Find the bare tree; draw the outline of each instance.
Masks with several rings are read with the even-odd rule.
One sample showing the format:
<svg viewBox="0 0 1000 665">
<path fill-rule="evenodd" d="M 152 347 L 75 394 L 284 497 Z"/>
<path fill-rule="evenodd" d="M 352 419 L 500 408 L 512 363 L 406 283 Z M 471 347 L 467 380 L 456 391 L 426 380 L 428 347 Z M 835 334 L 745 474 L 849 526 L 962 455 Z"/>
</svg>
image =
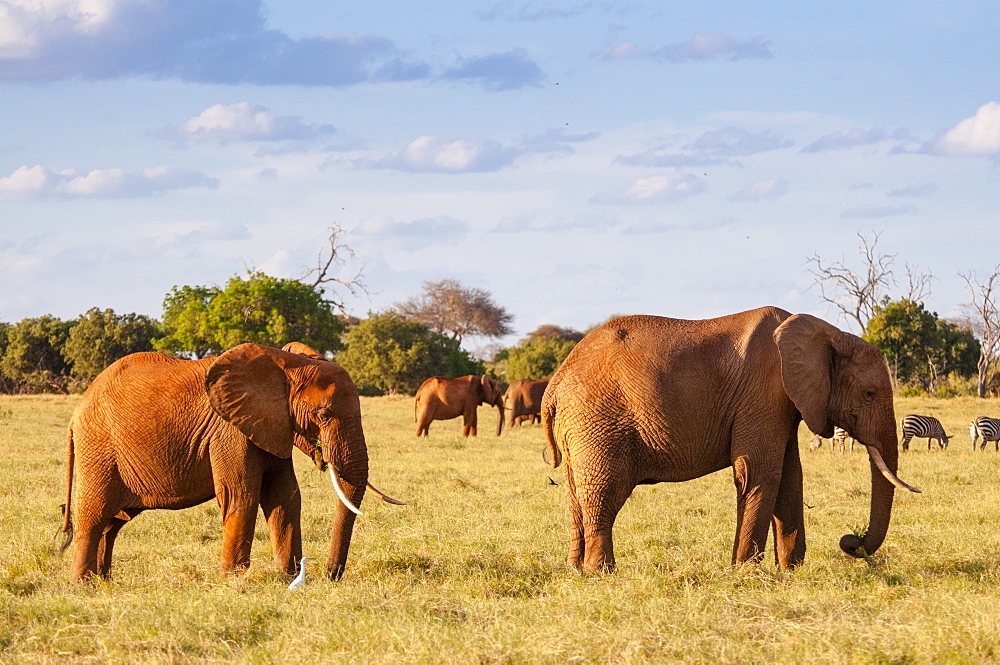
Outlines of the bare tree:
<svg viewBox="0 0 1000 665">
<path fill-rule="evenodd" d="M 970 314 L 969 319 L 974 332 L 980 338 L 980 356 L 977 363 L 978 375 L 978 394 L 980 398 L 986 397 L 987 387 L 992 376 L 993 362 L 997 348 L 1000 343 L 1000 315 L 996 302 L 997 292 L 1000 288 L 1000 265 L 996 265 L 986 281 L 980 281 L 974 271 L 958 274 L 966 283 L 967 288 L 972 298 L 972 302 L 965 305 Z"/>
<path fill-rule="evenodd" d="M 425 282 L 423 294 L 396 305 L 398 311 L 406 317 L 424 324 L 430 329 L 441 334 L 450 333 L 460 344 L 465 336 L 502 337 L 513 332 L 511 325 L 514 316 L 494 302 L 490 294 L 483 289 L 465 286 L 453 278 L 435 282 Z"/>
<path fill-rule="evenodd" d="M 364 265 L 359 267 L 353 277 L 346 279 L 336 277 L 333 272 L 357 257 L 354 250 L 341 240 L 344 230 L 341 226 L 335 224 L 330 227 L 328 245 L 318 252 L 316 267 L 307 270 L 298 281 L 323 290 L 327 297 L 327 301 L 346 314 L 343 298 L 334 292 L 331 297 L 332 284 L 345 289 L 354 297 L 360 294 L 370 295 L 363 277 Z"/>
<path fill-rule="evenodd" d="M 857 324 L 862 335 L 866 332 L 868 321 L 875 315 L 890 289 L 898 286 L 892 269 L 897 255 L 880 254 L 877 247 L 882 232 L 871 231 L 871 239 L 859 231 L 857 235 L 860 241 L 858 252 L 861 256 L 861 264 L 858 268 L 848 265 L 844 259 L 825 265 L 817 252 L 806 263 L 814 265 L 807 270 L 815 277 L 815 283 L 819 285 L 822 300 L 834 306 L 847 318 Z M 915 302 L 922 302 L 930 293 L 931 274 L 923 272 L 907 263 L 908 290 L 906 298 Z"/>
</svg>

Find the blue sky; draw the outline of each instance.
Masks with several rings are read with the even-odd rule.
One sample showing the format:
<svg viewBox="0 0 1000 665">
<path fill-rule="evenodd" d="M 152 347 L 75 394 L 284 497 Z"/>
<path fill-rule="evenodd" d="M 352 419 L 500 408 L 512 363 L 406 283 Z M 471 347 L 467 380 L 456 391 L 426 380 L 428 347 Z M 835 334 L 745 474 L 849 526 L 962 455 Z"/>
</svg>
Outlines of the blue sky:
<svg viewBox="0 0 1000 665">
<path fill-rule="evenodd" d="M 879 249 L 896 256 L 896 275 L 905 278 L 904 262 L 935 275 L 927 307 L 950 316 L 969 298 L 958 272 L 989 273 L 1000 260 L 992 245 L 1000 215 L 1000 4 L 991 1 L 840 3 L 506 1 L 329 3 L 216 0 L 0 0 L 0 321 L 47 314 L 71 319 L 93 306 L 160 316 L 163 296 L 175 285 L 220 284 L 250 268 L 296 278 L 313 265 L 332 224 L 340 225 L 358 260 L 344 267 L 344 278 L 363 266 L 371 296 L 346 297 L 350 311 L 360 317 L 418 294 L 424 281 L 452 278 L 487 290 L 514 315 L 518 337 L 545 323 L 584 329 L 620 312 L 703 318 L 770 304 L 826 317 L 848 328 L 819 298 L 806 259 L 857 261 L 858 233 L 880 232 Z"/>
</svg>

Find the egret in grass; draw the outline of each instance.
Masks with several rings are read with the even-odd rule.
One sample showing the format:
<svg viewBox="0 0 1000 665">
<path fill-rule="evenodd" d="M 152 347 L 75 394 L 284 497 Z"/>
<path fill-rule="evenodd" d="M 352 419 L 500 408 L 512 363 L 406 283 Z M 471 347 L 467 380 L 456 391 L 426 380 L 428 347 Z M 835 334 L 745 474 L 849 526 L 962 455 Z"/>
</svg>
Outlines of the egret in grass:
<svg viewBox="0 0 1000 665">
<path fill-rule="evenodd" d="M 300 561 L 300 567 L 298 575 L 289 585 L 289 590 L 296 590 L 301 588 L 305 585 L 306 569 L 305 563 L 311 558 L 303 556 Z"/>
</svg>

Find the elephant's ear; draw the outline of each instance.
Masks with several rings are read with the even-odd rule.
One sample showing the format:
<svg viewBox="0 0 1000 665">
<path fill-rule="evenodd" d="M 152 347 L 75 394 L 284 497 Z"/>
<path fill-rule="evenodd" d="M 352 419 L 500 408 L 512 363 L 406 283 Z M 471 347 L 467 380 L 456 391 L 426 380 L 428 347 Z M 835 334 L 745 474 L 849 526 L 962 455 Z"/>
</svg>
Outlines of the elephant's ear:
<svg viewBox="0 0 1000 665">
<path fill-rule="evenodd" d="M 495 404 L 501 396 L 501 393 L 499 385 L 492 377 L 484 374 L 480 379 L 483 391 L 485 397 L 484 401 L 489 404 Z"/>
<path fill-rule="evenodd" d="M 834 426 L 829 419 L 829 408 L 832 385 L 833 363 L 835 348 L 845 333 L 825 321 L 807 314 L 796 314 L 785 320 L 774 332 L 774 338 L 777 345 L 781 363 L 781 376 L 786 393 L 800 412 L 806 424 L 812 432 L 827 438 L 833 437 Z"/>
<path fill-rule="evenodd" d="M 284 370 L 276 364 L 263 348 L 253 344 L 242 344 L 222 354 L 209 369 L 205 384 L 211 407 L 225 420 L 236 427 L 258 447 L 281 458 L 291 457 L 293 437 L 289 407 L 289 384 Z"/>
</svg>

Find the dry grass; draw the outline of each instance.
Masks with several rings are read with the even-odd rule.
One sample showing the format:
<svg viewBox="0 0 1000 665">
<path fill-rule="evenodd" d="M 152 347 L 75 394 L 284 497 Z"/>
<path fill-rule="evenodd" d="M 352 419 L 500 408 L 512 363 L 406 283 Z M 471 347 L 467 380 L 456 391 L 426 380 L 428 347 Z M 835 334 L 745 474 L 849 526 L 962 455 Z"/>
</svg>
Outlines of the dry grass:
<svg viewBox="0 0 1000 665">
<path fill-rule="evenodd" d="M 801 432 L 809 551 L 806 563 L 792 575 L 778 572 L 771 563 L 730 568 L 735 500 L 729 471 L 686 483 L 639 487 L 620 515 L 616 530 L 618 573 L 585 577 L 566 569 L 565 503 L 560 472 L 541 463 L 541 427 L 518 428 L 498 439 L 490 433 L 465 441 L 458 421 L 435 422 L 429 440 L 416 440 L 409 398 L 366 398 L 363 403 L 375 485 L 410 504 L 402 508 L 365 499 L 366 517 L 359 519 L 347 573 L 339 584 L 314 576 L 302 592 L 288 593 L 285 578 L 272 571 L 266 533 L 260 524 L 249 573 L 229 579 L 218 574 L 220 519 L 213 503 L 182 511 L 147 512 L 124 529 L 118 543 L 113 579 L 83 586 L 67 582 L 68 559 L 52 549 L 64 492 L 65 428 L 75 397 L 3 397 L 0 405 L 0 663 L 47 662 L 177 663 L 190 662 L 561 663 L 570 662 L 635 663 L 681 661 L 695 663 L 897 663 L 980 662 L 1000 659 L 1000 454 L 971 451 L 967 422 L 975 415 L 1000 415 L 990 401 L 902 399 L 896 412 L 935 414 L 955 437 L 949 450 L 927 452 L 925 442 L 915 442 L 902 460 L 901 477 L 925 490 L 921 495 L 899 495 L 887 542 L 870 563 L 846 559 L 836 545 L 841 535 L 865 524 L 870 473 L 864 453 L 808 452 L 806 431 Z M 306 508 L 304 551 L 323 568 L 334 498 L 324 477 L 301 455 L 297 464 Z M 491 424 L 496 413 L 482 408 L 480 419 Z"/>
</svg>

